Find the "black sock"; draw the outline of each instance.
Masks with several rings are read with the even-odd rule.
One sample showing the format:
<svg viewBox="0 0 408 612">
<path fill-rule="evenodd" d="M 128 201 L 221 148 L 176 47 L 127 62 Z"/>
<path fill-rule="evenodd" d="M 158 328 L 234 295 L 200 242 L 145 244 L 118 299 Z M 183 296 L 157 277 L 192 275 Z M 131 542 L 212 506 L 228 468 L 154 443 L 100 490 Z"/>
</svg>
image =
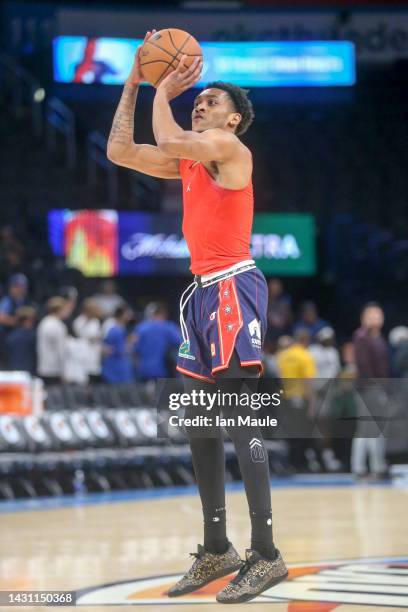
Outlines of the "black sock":
<svg viewBox="0 0 408 612">
<path fill-rule="evenodd" d="M 262 556 L 270 559 L 274 559 L 276 555 L 276 550 L 272 538 L 272 512 L 259 511 L 250 511 L 251 527 L 252 527 L 251 536 L 251 549 L 255 550 L 261 554 Z"/>
<path fill-rule="evenodd" d="M 213 508 L 203 507 L 204 525 L 204 547 L 206 551 L 213 553 L 220 554 L 227 551 L 229 544 L 226 534 L 226 512 L 225 507 Z"/>
</svg>

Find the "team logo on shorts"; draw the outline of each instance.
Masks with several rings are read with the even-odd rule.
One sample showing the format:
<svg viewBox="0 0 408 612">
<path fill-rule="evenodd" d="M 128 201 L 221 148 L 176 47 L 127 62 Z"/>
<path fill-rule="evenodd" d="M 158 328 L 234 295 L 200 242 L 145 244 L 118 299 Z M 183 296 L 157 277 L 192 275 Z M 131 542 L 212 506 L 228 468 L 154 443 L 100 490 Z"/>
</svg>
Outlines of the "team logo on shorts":
<svg viewBox="0 0 408 612">
<path fill-rule="evenodd" d="M 260 323 L 257 319 L 253 319 L 248 325 L 249 332 L 251 337 L 251 340 L 252 344 L 258 348 L 261 348 L 262 345 L 261 340 L 261 328 Z"/>
<path fill-rule="evenodd" d="M 216 317 L 216 312 L 212 312 L 210 315 L 210 321 L 214 321 Z"/>
<path fill-rule="evenodd" d="M 190 345 L 188 341 L 184 341 L 180 346 L 178 356 L 185 359 L 195 360 L 195 357 L 191 354 L 190 349 Z"/>
</svg>

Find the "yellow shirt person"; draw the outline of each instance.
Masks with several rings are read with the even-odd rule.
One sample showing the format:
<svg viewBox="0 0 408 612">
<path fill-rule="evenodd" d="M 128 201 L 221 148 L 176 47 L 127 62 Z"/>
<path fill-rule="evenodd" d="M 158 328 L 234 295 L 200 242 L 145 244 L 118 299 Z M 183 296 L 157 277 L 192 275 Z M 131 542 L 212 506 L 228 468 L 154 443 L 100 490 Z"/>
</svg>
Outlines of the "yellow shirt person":
<svg viewBox="0 0 408 612">
<path fill-rule="evenodd" d="M 315 378 L 317 375 L 316 365 L 313 356 L 303 342 L 297 341 L 277 354 L 277 364 L 281 378 L 286 380 L 283 381 L 286 399 L 301 399 L 306 400 L 309 398 L 310 390 L 309 386 L 304 381 L 307 379 Z"/>
</svg>

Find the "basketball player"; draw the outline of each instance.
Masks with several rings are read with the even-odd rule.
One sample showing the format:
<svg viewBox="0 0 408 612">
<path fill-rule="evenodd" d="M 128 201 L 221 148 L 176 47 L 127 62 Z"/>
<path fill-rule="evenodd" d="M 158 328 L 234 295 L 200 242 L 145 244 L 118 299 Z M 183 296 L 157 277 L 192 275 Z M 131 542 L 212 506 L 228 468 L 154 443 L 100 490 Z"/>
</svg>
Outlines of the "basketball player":
<svg viewBox="0 0 408 612">
<path fill-rule="evenodd" d="M 114 118 L 108 145 L 108 158 L 115 163 L 156 177 L 183 180 L 183 232 L 189 248 L 194 281 L 183 294 L 180 305 L 180 319 L 183 341 L 179 353 L 178 369 L 184 376 L 187 391 L 207 386 L 212 391 L 216 380 L 258 378 L 261 371 L 261 348 L 266 329 L 267 285 L 251 257 L 249 248 L 253 216 L 252 155 L 238 137 L 247 130 L 253 119 L 252 106 L 244 90 L 227 83 L 212 83 L 196 97 L 192 114 L 192 131 L 185 131 L 174 120 L 169 102 L 194 85 L 200 78 L 202 66 L 199 58 L 185 71 L 183 56 L 177 69 L 164 79 L 157 88 L 153 106 L 153 129 L 157 146 L 134 143 L 134 112 L 141 76 L 138 52 Z M 180 596 L 196 590 L 215 579 L 237 570 L 239 574 L 216 596 L 219 603 L 237 603 L 250 600 L 286 578 L 287 570 L 280 554 L 273 544 L 268 456 L 258 426 L 227 429 L 234 443 L 248 501 L 251 523 L 251 546 L 246 552 L 244 563 L 226 537 L 224 443 L 220 432 L 214 436 L 189 435 L 194 467 L 203 509 L 204 525 L 204 546 L 199 545 L 192 567 L 168 593 L 170 597 Z M 185 416 L 194 416 L 195 410 L 189 406 Z M 145 40 L 155 31 L 147 33 Z"/>
</svg>

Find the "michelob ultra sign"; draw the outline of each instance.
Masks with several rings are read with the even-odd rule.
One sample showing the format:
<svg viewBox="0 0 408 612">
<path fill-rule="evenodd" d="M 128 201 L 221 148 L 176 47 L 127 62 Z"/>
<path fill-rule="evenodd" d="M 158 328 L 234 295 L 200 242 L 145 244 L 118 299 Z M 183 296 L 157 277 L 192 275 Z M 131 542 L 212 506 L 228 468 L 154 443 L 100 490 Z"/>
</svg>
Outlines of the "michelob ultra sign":
<svg viewBox="0 0 408 612">
<path fill-rule="evenodd" d="M 110 277 L 118 275 L 183 275 L 189 273 L 190 259 L 188 248 L 181 231 L 181 215 L 137 212 L 121 212 L 113 210 L 65 210 L 52 210 L 48 217 L 50 246 L 56 256 L 64 257 L 67 265 L 78 269 L 87 277 Z M 271 275 L 313 275 L 316 270 L 316 249 L 315 222 L 313 216 L 308 214 L 284 214 L 264 213 L 255 215 L 251 243 L 251 253 L 259 268 L 265 273 Z"/>
</svg>

